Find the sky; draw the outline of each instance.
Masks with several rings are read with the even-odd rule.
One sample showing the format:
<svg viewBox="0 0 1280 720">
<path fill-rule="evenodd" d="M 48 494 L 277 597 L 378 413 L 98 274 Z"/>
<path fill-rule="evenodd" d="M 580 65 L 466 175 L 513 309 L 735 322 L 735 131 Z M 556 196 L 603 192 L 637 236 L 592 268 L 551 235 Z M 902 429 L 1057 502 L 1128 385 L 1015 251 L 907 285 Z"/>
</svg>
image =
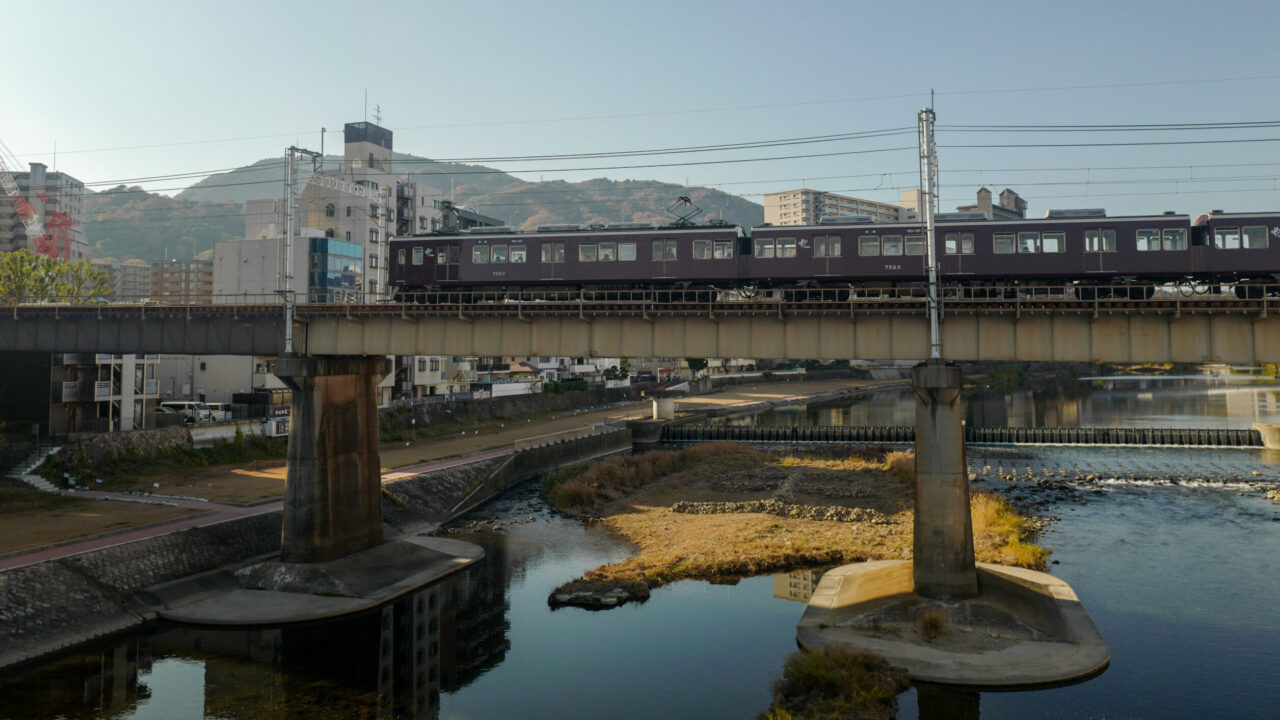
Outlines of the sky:
<svg viewBox="0 0 1280 720">
<path fill-rule="evenodd" d="M 282 155 L 288 144 L 319 149 L 321 127 L 327 127 L 326 150 L 336 150 L 342 123 L 374 118 L 376 106 L 399 151 L 442 160 L 679 148 L 903 129 L 902 134 L 722 151 L 570 160 L 482 161 L 530 180 L 604 177 L 709 185 L 759 202 L 762 194 L 803 186 L 893 202 L 901 189 L 918 187 L 915 118 L 935 90 L 942 210 L 972 201 L 977 187 L 1012 188 L 1028 200 L 1033 217 L 1052 207 L 1104 207 L 1112 214 L 1280 209 L 1280 141 L 1280 128 L 1105 132 L 976 132 L 958 125 L 1094 125 L 1280 121 L 1280 3 L 1109 0 L 995 3 L 929 2 L 567 2 L 239 2 L 10 2 L 4 6 L 7 60 L 0 68 L 0 140 L 22 161 L 54 165 L 97 188 L 123 181 L 172 195 L 205 173 Z M 1197 144 L 1132 146 L 1010 147 L 1022 145 L 1185 142 Z M 176 173 L 194 177 L 136 181 Z"/>
</svg>

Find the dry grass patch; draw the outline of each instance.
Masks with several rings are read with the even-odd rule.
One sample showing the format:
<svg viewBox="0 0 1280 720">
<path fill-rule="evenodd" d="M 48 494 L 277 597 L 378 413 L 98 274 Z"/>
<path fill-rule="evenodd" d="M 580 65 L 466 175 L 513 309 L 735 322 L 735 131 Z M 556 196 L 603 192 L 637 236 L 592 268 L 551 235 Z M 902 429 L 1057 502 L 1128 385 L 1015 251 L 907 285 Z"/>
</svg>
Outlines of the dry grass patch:
<svg viewBox="0 0 1280 720">
<path fill-rule="evenodd" d="M 1028 519 L 1018 514 L 1006 499 L 987 492 L 973 491 L 971 495 L 971 508 L 975 549 L 975 555 L 979 561 L 1022 567 L 1042 571 L 1046 569 L 1049 551 L 1029 541 L 1034 534 L 1034 529 Z"/>
</svg>

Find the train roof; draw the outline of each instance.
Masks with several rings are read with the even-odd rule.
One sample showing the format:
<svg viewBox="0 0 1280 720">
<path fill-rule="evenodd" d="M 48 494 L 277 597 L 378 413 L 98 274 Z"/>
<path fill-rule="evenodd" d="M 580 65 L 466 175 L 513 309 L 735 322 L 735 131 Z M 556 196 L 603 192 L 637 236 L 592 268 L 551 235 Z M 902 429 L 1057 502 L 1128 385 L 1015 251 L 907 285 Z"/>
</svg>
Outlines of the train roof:
<svg viewBox="0 0 1280 720">
<path fill-rule="evenodd" d="M 583 226 L 575 225 L 541 226 L 532 232 L 509 227 L 499 227 L 473 228 L 468 232 L 456 235 L 429 234 L 406 236 L 397 239 L 471 239 L 478 240 L 491 239 L 508 240 L 545 239 L 563 237 L 588 237 L 602 235 L 655 235 L 724 233 L 742 237 L 743 231 L 740 226 L 728 224 L 718 224 L 691 226 L 661 226 L 651 223 L 619 223 L 606 226 Z"/>
</svg>

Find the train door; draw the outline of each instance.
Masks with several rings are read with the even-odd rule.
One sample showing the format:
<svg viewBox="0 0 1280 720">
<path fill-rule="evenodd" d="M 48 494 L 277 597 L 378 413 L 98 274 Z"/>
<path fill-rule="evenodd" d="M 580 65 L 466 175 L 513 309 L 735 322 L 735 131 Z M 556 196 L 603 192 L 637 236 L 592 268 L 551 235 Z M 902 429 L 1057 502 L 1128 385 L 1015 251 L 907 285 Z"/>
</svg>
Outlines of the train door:
<svg viewBox="0 0 1280 720">
<path fill-rule="evenodd" d="M 974 234 L 970 232 L 945 232 L 943 237 L 940 273 L 944 275 L 973 275 L 977 267 L 974 258 Z"/>
<path fill-rule="evenodd" d="M 565 243 L 561 241 L 541 241 L 540 246 L 540 280 L 559 280 L 564 278 L 565 248 Z"/>
<path fill-rule="evenodd" d="M 819 236 L 812 238 L 812 254 L 811 271 L 815 277 L 832 275 L 831 262 L 832 258 L 840 259 L 842 253 L 841 238 L 835 235 L 825 236 Z"/>
<path fill-rule="evenodd" d="M 1083 258 L 1083 269 L 1085 273 L 1101 274 L 1106 273 L 1115 273 L 1117 269 L 1116 261 L 1117 243 L 1116 230 L 1111 228 L 1084 229 Z"/>
<path fill-rule="evenodd" d="M 460 247 L 457 243 L 435 247 L 435 278 L 437 282 L 455 281 L 459 280 L 460 254 Z M 432 253 L 432 248 L 427 248 L 428 253 Z"/>
<path fill-rule="evenodd" d="M 1207 221 L 1207 217 L 1203 216 L 1204 224 L 1199 217 L 1194 225 L 1190 229 L 1190 245 L 1189 250 L 1191 262 L 1191 272 L 1198 275 L 1210 271 L 1211 251 L 1209 244 L 1211 240 L 1211 233 Z"/>
<path fill-rule="evenodd" d="M 400 245 L 393 256 L 393 265 L 391 269 L 391 283 L 398 286 L 403 285 L 406 279 L 406 266 L 408 259 L 408 251 L 404 245 Z"/>
<path fill-rule="evenodd" d="M 670 278 L 675 277 L 679 270 L 678 265 L 678 258 L 677 239 L 658 239 L 652 241 L 651 254 L 652 266 L 654 270 L 653 277 L 658 278 Z"/>
</svg>

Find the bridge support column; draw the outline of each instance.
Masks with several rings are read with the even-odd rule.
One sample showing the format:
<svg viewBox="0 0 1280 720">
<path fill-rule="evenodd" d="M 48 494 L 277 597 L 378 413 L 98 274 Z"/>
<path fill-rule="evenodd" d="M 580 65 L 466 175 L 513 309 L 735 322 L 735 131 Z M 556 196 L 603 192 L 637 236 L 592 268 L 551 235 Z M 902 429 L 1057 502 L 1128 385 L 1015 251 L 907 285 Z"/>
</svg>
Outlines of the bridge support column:
<svg viewBox="0 0 1280 720">
<path fill-rule="evenodd" d="M 335 559 L 373 546 L 383 541 L 376 385 L 389 370 L 385 357 L 282 357 L 276 362 L 276 375 L 293 390 L 286 493 L 283 516 L 281 561 L 288 563 L 314 563 Z"/>
<path fill-rule="evenodd" d="M 978 593 L 964 439 L 962 402 L 960 396 L 962 377 L 958 366 L 935 358 L 916 366 L 912 372 L 916 413 L 913 581 L 915 594 L 930 599 L 956 599 L 976 597 Z"/>
</svg>

